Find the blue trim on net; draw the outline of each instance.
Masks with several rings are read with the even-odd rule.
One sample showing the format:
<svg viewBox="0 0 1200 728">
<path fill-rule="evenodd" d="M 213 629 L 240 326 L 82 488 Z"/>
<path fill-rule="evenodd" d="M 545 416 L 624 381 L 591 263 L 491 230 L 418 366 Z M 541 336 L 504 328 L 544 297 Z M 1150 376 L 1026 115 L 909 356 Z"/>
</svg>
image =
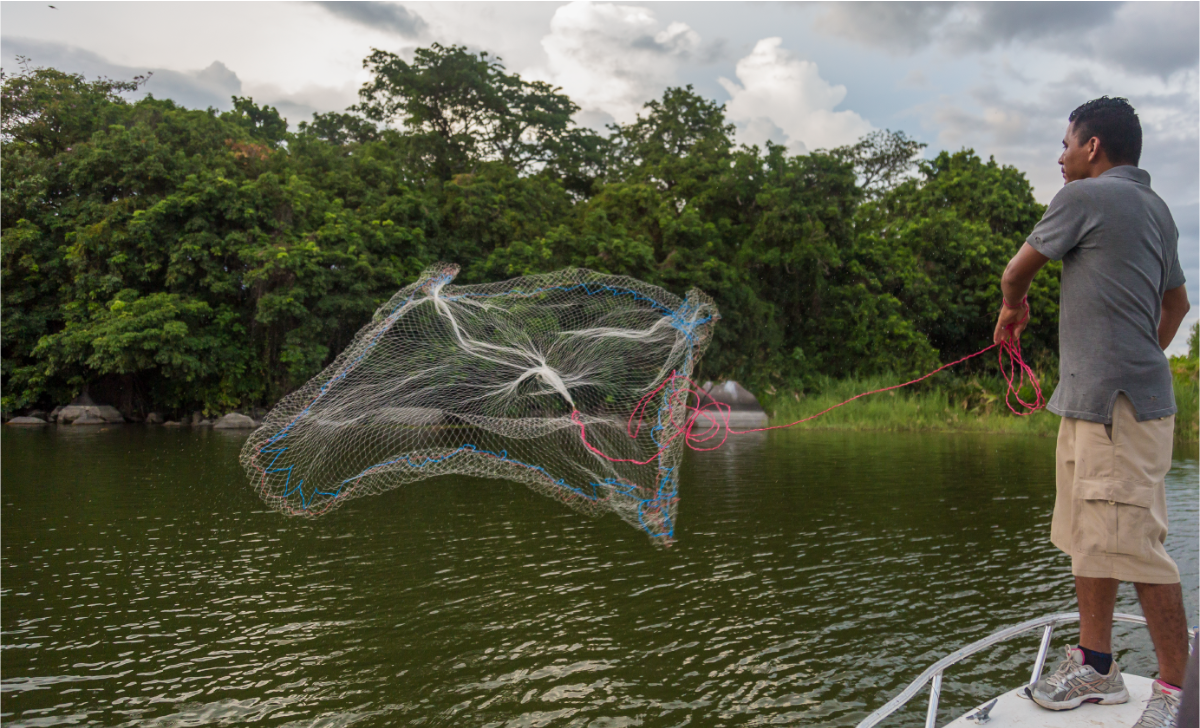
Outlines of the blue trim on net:
<svg viewBox="0 0 1200 728">
<path fill-rule="evenodd" d="M 465 452 L 485 454 L 506 462 L 541 472 L 554 484 L 589 500 L 598 501 L 602 497 L 596 490 L 607 486 L 626 496 L 635 489 L 634 485 L 606 477 L 601 483 L 590 482 L 591 494 L 568 484 L 561 478 L 555 479 L 543 467 L 508 458 L 506 449 L 496 453 L 466 443 L 443 457 L 425 458 L 418 464 L 406 456 L 370 466 L 357 475 L 344 480 L 334 492 L 314 490 L 311 499 L 304 492 L 302 478 L 294 487 L 290 487 L 294 465 L 276 468 L 274 464 L 289 448 L 263 449 L 259 452 L 276 455 L 263 473 L 287 472 L 282 498 L 299 491 L 302 507 L 305 511 L 318 494 L 337 499 L 347 484 L 366 476 L 373 469 L 404 462 L 410 467 L 420 468 L 443 461 Z M 691 344 L 695 346 L 694 329 L 712 320 L 712 316 L 693 321 L 686 320 L 686 315 L 696 310 L 686 299 L 678 309 L 671 309 L 635 290 L 607 285 L 594 287 L 586 282 L 567 286 L 548 286 L 530 290 L 516 289 L 492 294 L 468 293 L 444 297 L 448 302 L 464 298 L 490 298 L 516 295 L 531 296 L 550 291 L 570 292 L 581 289 L 589 296 L 607 292 L 615 296 L 631 295 L 634 300 L 649 302 L 657 310 L 670 318 L 672 327 L 682 332 Z M 321 386 L 315 398 L 278 432 L 266 441 L 265 445 L 270 446 L 286 437 L 288 433 L 335 384 L 345 378 L 367 355 L 398 319 L 400 311 L 411 302 L 416 294 L 434 282 L 448 283 L 454 276 L 444 275 L 418 282 L 412 293 L 389 313 L 385 325 L 371 339 L 362 353 Z M 674 528 L 666 507 L 677 494 L 677 479 L 673 468 L 659 467 L 661 475 L 655 498 L 640 499 L 637 513 L 640 526 L 651 536 L 655 535 L 643 518 L 643 510 L 652 503 L 658 504 L 668 538 L 673 536 Z M 665 397 L 658 411 L 657 425 L 649 432 L 656 446 L 662 447 L 655 433 L 665 429 L 662 423 L 662 411 L 668 408 L 669 395 Z M 692 353 L 689 348 L 684 369 L 690 374 Z"/>
</svg>

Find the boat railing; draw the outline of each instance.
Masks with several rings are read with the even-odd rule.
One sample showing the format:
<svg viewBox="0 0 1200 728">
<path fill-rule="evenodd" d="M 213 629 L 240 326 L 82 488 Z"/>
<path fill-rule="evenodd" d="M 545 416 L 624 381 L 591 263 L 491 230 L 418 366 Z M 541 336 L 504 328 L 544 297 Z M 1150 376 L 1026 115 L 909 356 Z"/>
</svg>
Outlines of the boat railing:
<svg viewBox="0 0 1200 728">
<path fill-rule="evenodd" d="M 871 728 L 902 707 L 928 683 L 932 681 L 925 724 L 926 728 L 936 728 L 938 706 L 940 698 L 943 673 L 949 667 L 986 648 L 1014 637 L 1039 628 L 1043 629 L 1042 639 L 1034 664 L 1029 684 L 1035 683 L 1040 679 L 1055 628 L 1060 625 L 1079 621 L 1079 612 L 1049 615 L 1017 624 L 959 649 L 933 664 L 900 693 L 859 723 L 857 728 Z M 1125 622 L 1146 625 L 1145 618 L 1136 615 L 1117 613 L 1113 615 L 1114 622 Z"/>
</svg>

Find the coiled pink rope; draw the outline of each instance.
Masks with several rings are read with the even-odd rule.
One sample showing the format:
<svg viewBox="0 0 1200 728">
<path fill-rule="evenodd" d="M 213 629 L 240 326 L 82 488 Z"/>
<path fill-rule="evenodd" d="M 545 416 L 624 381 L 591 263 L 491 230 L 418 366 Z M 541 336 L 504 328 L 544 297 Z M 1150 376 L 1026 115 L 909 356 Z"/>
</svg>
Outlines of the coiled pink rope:
<svg viewBox="0 0 1200 728">
<path fill-rule="evenodd" d="M 632 439 L 638 436 L 648 407 L 656 395 L 665 388 L 682 382 L 682 386 L 668 394 L 668 415 L 678 407 L 684 407 L 688 413 L 683 427 L 659 446 L 655 454 L 645 460 L 610 457 L 588 442 L 585 424 L 576 410 L 572 414 L 572 422 L 579 426 L 581 439 L 589 451 L 611 462 L 645 465 L 653 461 L 678 438 L 682 436 L 687 446 L 696 451 L 715 450 L 725 443 L 729 436 L 787 428 L 810 421 L 860 398 L 913 385 L 958 364 L 997 348 L 999 365 L 1007 385 L 1005 401 L 1010 410 L 1018 416 L 1026 416 L 1046 406 L 1042 391 L 1031 367 L 1023 360 L 1019 338 L 997 343 L 944 365 L 918 378 L 899 384 L 861 393 L 810 416 L 787 424 L 735 431 L 729 427 L 730 406 L 716 401 L 688 377 L 674 373 L 637 403 L 627 425 L 627 433 Z M 1019 395 L 1027 379 L 1034 389 L 1033 402 L 1027 402 Z M 688 401 L 693 395 L 700 404 L 691 406 Z M 1009 362 L 1005 366 L 1005 354 Z"/>
</svg>

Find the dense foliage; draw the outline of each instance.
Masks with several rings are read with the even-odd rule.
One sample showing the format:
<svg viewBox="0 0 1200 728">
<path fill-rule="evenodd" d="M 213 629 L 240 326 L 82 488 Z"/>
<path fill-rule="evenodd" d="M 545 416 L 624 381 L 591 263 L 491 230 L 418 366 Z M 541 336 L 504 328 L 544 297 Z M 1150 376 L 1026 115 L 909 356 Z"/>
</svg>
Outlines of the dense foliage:
<svg viewBox="0 0 1200 728">
<path fill-rule="evenodd" d="M 575 265 L 637 277 L 680 293 L 697 286 L 715 297 L 723 317 L 700 376 L 737 378 L 753 387 L 802 389 L 826 378 L 916 372 L 990 344 L 1000 272 L 1043 212 L 1022 173 L 964 151 L 913 164 L 920 146 L 900 134 L 876 134 L 851 147 L 790 157 L 781 146 L 737 147 L 721 107 L 686 88 L 671 88 L 631 124 L 613 126 L 605 137 L 573 125 L 574 104 L 556 89 L 506 73 L 497 61 L 457 47 L 420 50 L 411 63 L 378 51 L 364 62 L 374 75 L 353 109 L 315 116 L 292 133 L 275 110 L 238 97 L 231 112 L 191 110 L 150 96 L 133 103 L 120 96 L 143 80 L 120 83 L 30 67 L 3 79 L 2 209 L 3 405 L 5 412 L 65 402 L 84 389 L 127 410 L 220 411 L 271 403 L 326 366 L 382 301 L 434 260 L 461 264 L 460 283 L 494 280 Z M 1056 349 L 1057 269 L 1037 282 L 1027 348 L 1044 357 Z"/>
</svg>

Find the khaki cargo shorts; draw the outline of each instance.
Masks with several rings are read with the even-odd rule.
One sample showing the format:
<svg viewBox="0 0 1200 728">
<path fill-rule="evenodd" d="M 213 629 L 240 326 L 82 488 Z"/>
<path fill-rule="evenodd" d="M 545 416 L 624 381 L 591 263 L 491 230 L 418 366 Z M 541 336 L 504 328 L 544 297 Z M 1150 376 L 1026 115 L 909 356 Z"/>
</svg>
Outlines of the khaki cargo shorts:
<svg viewBox="0 0 1200 728">
<path fill-rule="evenodd" d="M 1163 547 L 1168 528 L 1164 479 L 1171 466 L 1174 416 L 1139 422 L 1133 404 L 1122 393 L 1114 406 L 1111 429 L 1103 424 L 1063 417 L 1058 435 L 1056 476 L 1057 492 L 1051 532 L 1051 542 L 1072 557 L 1072 574 L 1083 577 L 1109 578 L 1138 583 L 1179 583 L 1179 569 Z"/>
</svg>

